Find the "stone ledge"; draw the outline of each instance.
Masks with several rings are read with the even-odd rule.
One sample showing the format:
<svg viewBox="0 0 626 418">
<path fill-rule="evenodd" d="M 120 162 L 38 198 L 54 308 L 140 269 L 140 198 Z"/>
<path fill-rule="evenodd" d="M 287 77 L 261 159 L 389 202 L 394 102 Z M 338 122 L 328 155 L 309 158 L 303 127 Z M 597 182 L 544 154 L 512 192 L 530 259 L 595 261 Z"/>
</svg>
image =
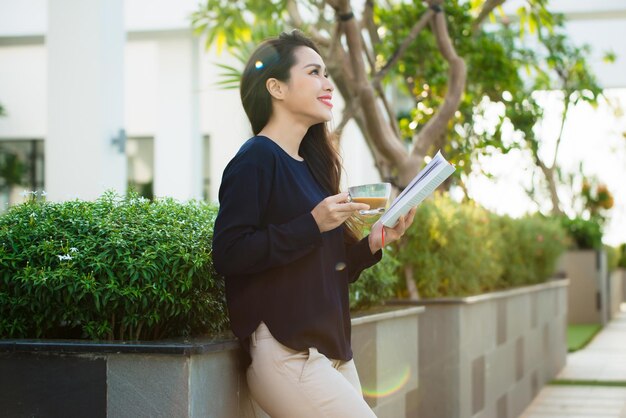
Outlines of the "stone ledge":
<svg viewBox="0 0 626 418">
<path fill-rule="evenodd" d="M 223 351 L 236 350 L 239 346 L 235 337 L 228 332 L 223 335 L 211 338 L 206 337 L 152 341 L 105 341 L 46 339 L 10 339 L 0 340 L 0 353 L 14 353 L 18 352 L 33 353 L 65 353 L 70 354 L 74 353 L 107 354 L 145 354 L 194 355 Z M 386 312 L 373 313 L 364 312 L 356 314 L 351 321 L 353 326 L 378 321 L 422 313 L 425 308 L 416 306 L 408 308 L 386 307 Z"/>
<path fill-rule="evenodd" d="M 191 355 L 233 350 L 237 349 L 238 344 L 234 337 L 223 337 L 217 338 L 198 338 L 174 340 L 148 341 L 103 341 L 24 339 L 16 339 L 0 340 L 0 353 L 28 352 L 35 353 L 67 353 L 118 354 L 158 354 Z"/>
<path fill-rule="evenodd" d="M 414 315 L 424 312 L 425 308 L 423 307 L 416 307 L 404 308 L 404 309 L 396 307 L 396 309 L 387 312 L 383 312 L 379 313 L 369 314 L 359 317 L 353 317 L 351 321 L 352 326 L 353 326 L 379 321 L 407 316 Z"/>
<path fill-rule="evenodd" d="M 386 305 L 410 305 L 415 306 L 445 304 L 472 304 L 497 299 L 544 290 L 547 289 L 565 287 L 569 285 L 570 279 L 555 279 L 539 284 L 519 287 L 472 296 L 462 297 L 453 297 L 411 300 L 396 299 L 386 302 Z"/>
</svg>

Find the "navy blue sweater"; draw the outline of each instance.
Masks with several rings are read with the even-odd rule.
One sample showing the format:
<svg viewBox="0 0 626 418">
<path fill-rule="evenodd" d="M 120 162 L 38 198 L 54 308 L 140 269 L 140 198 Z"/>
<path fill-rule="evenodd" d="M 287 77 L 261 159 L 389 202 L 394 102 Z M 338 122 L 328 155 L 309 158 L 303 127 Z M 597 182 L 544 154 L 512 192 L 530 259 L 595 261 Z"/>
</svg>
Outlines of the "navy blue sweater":
<svg viewBox="0 0 626 418">
<path fill-rule="evenodd" d="M 216 270 L 225 277 L 228 312 L 234 334 L 244 342 L 263 320 L 275 338 L 284 345 L 295 350 L 306 350 L 310 347 L 315 347 L 329 358 L 347 360 L 352 359 L 348 285 L 357 279 L 362 270 L 381 260 L 382 251 L 371 254 L 367 237 L 352 245 L 345 244 L 343 226 L 321 234 L 311 213 L 312 209 L 328 195 L 313 177 L 305 161 L 299 161 L 291 157 L 276 143 L 264 136 L 256 136 L 246 142 L 225 169 L 219 193 L 220 207 L 214 228 L 213 259 Z"/>
</svg>

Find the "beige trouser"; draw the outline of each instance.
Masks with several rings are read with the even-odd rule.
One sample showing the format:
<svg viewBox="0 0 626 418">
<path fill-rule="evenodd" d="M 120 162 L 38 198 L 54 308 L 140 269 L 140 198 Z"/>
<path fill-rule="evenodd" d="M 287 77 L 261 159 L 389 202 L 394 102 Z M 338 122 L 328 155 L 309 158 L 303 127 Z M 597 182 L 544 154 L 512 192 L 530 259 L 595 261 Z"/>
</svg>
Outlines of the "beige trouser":
<svg viewBox="0 0 626 418">
<path fill-rule="evenodd" d="M 261 408 L 273 418 L 304 418 L 313 417 L 361 418 L 376 417 L 363 398 L 358 375 L 353 360 L 347 362 L 329 359 L 314 348 L 310 348 L 306 351 L 299 351 L 288 348 L 274 339 L 266 325 L 262 322 L 251 337 L 250 348 L 252 362 L 247 371 L 247 380 L 251 395 Z"/>
</svg>

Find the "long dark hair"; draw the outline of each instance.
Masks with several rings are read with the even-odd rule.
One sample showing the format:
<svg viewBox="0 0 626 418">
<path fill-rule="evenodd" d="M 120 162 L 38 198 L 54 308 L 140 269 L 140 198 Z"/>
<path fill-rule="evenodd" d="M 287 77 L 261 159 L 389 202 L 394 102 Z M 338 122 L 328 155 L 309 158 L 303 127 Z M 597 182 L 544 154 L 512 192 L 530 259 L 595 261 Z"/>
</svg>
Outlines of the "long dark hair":
<svg viewBox="0 0 626 418">
<path fill-rule="evenodd" d="M 243 106 L 251 125 L 253 134 L 257 135 L 267 124 L 272 114 L 273 109 L 271 96 L 266 87 L 266 81 L 270 78 L 274 78 L 283 82 L 288 82 L 290 78 L 290 70 L 296 63 L 295 50 L 300 47 L 309 47 L 319 54 L 319 50 L 313 41 L 296 29 L 288 33 L 282 32 L 278 37 L 269 39 L 263 42 L 257 47 L 248 60 L 244 69 L 240 84 L 240 93 Z M 326 123 L 318 123 L 310 127 L 306 133 L 300 145 L 299 153 L 305 160 L 318 183 L 331 195 L 339 193 L 340 181 L 342 169 L 341 158 L 333 144 Z M 357 228 L 351 221 L 345 224 L 345 236 L 347 241 L 352 243 L 358 240 Z"/>
</svg>

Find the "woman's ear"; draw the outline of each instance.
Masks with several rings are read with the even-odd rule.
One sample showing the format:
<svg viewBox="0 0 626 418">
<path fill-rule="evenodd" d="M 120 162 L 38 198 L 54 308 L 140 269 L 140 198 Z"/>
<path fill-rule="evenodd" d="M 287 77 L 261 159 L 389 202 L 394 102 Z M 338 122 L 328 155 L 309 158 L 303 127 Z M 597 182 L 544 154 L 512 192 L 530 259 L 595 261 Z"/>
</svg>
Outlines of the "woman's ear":
<svg viewBox="0 0 626 418">
<path fill-rule="evenodd" d="M 274 78 L 269 78 L 266 82 L 266 87 L 271 96 L 276 99 L 280 100 L 283 98 L 285 91 L 285 87 L 283 83 L 278 80 Z"/>
</svg>

